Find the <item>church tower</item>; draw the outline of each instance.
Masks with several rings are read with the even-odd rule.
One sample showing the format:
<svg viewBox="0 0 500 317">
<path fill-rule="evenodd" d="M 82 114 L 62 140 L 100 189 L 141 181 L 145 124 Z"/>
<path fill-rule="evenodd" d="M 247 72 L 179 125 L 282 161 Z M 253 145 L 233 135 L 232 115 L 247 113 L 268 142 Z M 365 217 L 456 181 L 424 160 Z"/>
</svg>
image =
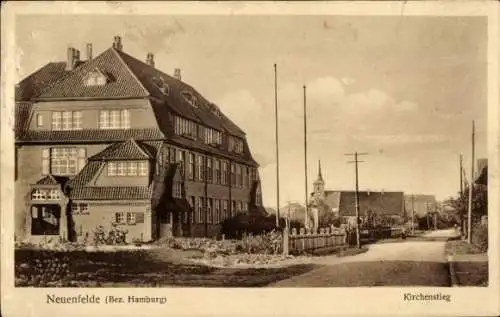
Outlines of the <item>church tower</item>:
<svg viewBox="0 0 500 317">
<path fill-rule="evenodd" d="M 317 199 L 323 199 L 324 197 L 324 191 L 325 183 L 322 176 L 321 167 L 321 163 L 319 160 L 319 164 L 318 177 L 315 182 L 314 180 L 313 186 L 314 192 L 313 196 Z"/>
</svg>

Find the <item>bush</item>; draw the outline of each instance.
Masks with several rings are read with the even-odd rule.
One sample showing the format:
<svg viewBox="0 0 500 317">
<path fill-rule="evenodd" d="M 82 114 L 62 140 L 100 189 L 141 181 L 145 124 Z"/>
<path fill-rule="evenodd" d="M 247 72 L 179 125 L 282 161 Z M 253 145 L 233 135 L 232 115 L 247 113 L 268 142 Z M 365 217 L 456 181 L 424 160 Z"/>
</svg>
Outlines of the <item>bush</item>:
<svg viewBox="0 0 500 317">
<path fill-rule="evenodd" d="M 282 243 L 282 237 L 280 232 L 274 230 L 268 233 L 257 235 L 248 235 L 238 242 L 236 250 L 240 250 L 247 253 L 252 254 L 278 254 L 280 251 Z"/>
<path fill-rule="evenodd" d="M 258 235 L 273 231 L 271 230 L 277 230 L 276 225 L 276 219 L 274 215 L 265 216 L 258 214 L 246 214 L 240 213 L 233 217 L 226 219 L 221 226 L 221 233 L 227 237 L 225 238 L 241 239 L 246 234 Z M 300 228 L 301 226 L 300 222 L 291 220 L 290 223 L 290 227 L 296 227 Z M 284 218 L 279 218 L 279 227 L 284 228 L 286 223 Z"/>
<path fill-rule="evenodd" d="M 477 223 L 474 227 L 472 231 L 472 237 L 471 235 L 472 244 L 473 244 L 482 252 L 486 252 L 488 249 L 488 228 L 487 224 L 481 224 Z"/>
<path fill-rule="evenodd" d="M 122 229 L 117 226 L 113 224 L 107 233 L 105 229 L 102 225 L 97 226 L 94 232 L 94 240 L 93 238 L 94 245 L 121 245 L 126 244 L 126 237 L 128 232 L 126 229 Z"/>
</svg>

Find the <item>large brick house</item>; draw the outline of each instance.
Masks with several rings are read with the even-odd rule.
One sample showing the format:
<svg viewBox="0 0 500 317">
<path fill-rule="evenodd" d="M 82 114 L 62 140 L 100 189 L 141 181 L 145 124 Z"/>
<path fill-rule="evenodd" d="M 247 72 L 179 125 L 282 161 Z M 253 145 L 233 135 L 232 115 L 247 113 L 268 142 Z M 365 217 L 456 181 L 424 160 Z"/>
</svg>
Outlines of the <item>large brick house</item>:
<svg viewBox="0 0 500 317">
<path fill-rule="evenodd" d="M 164 236 L 216 236 L 223 220 L 240 212 L 263 212 L 258 165 L 252 157 L 243 131 L 210 102 L 182 80 L 179 68 L 170 76 L 155 68 L 154 57 L 150 52 L 144 63 L 124 52 L 121 37 L 116 36 L 111 47 L 96 57 L 92 57 L 92 44 L 86 44 L 87 58 L 81 61 L 79 51 L 69 47 L 66 61 L 49 63 L 22 80 L 16 87 L 15 132 L 15 191 L 16 237 L 20 239 L 36 239 L 54 235 L 73 241 L 92 234 L 97 226 L 109 227 L 113 224 L 127 229 L 129 240 L 137 239 L 145 241 L 154 240 Z"/>
<path fill-rule="evenodd" d="M 355 221 L 356 211 L 355 207 L 356 203 L 356 195 L 355 191 L 343 190 L 325 190 L 325 183 L 321 171 L 321 165 L 319 165 L 318 177 L 313 184 L 313 191 L 311 194 L 310 203 L 313 219 L 318 219 L 320 212 L 330 212 L 343 219 L 348 222 Z M 362 221 L 368 217 L 376 215 L 388 219 L 388 222 L 400 222 L 404 219 L 405 213 L 404 192 L 400 191 L 365 191 L 358 191 L 359 199 L 359 215 Z"/>
</svg>

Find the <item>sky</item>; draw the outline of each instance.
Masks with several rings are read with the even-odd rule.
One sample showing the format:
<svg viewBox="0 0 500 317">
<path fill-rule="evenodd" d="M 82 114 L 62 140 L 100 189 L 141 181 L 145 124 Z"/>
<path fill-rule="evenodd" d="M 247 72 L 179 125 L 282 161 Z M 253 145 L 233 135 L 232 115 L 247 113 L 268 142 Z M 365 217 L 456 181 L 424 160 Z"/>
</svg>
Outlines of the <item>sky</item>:
<svg viewBox="0 0 500 317">
<path fill-rule="evenodd" d="M 354 189 L 354 167 L 344 153 L 367 152 L 359 166 L 359 189 L 403 191 L 407 194 L 433 194 L 440 200 L 456 194 L 459 188 L 459 154 L 464 153 L 464 165 L 470 174 L 472 120 L 476 120 L 476 158 L 487 157 L 487 44 L 486 19 L 479 17 L 345 16 L 76 16 L 19 16 L 16 22 L 17 68 L 20 79 L 51 61 L 65 61 L 67 46 L 75 46 L 85 57 L 85 43 L 92 43 L 95 56 L 110 47 L 115 34 L 122 36 L 124 51 L 144 61 L 148 52 L 155 53 L 156 67 L 171 74 L 175 68 L 181 68 L 183 79 L 210 100 L 245 131 L 254 158 L 259 162 L 264 205 L 276 207 L 276 179 L 274 93 L 274 71 L 273 64 L 277 63 L 280 175 L 280 206 L 289 201 L 305 201 L 304 171 L 303 86 L 307 87 L 308 190 L 312 189 L 320 159 L 327 190 Z"/>
</svg>

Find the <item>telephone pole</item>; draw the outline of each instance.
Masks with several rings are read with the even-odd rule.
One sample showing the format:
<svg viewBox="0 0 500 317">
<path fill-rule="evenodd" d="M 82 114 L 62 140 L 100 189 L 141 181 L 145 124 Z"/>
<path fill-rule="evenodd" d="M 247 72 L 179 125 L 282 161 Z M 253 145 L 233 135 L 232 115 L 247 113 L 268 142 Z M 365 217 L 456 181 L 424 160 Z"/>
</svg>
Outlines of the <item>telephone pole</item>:
<svg viewBox="0 0 500 317">
<path fill-rule="evenodd" d="M 471 175 L 469 183 L 469 189 L 468 210 L 468 231 L 467 240 L 470 245 L 471 242 L 471 237 L 472 231 L 471 233 L 472 221 L 472 203 L 473 195 L 474 177 L 475 145 L 475 122 L 473 119 L 472 124 L 472 148 L 471 169 Z"/>
<path fill-rule="evenodd" d="M 275 99 L 275 131 L 276 153 L 276 170 L 277 192 L 277 202 L 276 209 L 277 207 L 276 214 L 276 227 L 279 228 L 279 216 L 280 212 L 279 210 L 280 206 L 279 189 L 279 149 L 278 126 L 278 107 L 277 84 L 277 66 L 278 65 L 274 64 L 274 77 Z"/>
<path fill-rule="evenodd" d="M 414 206 L 414 194 L 412 194 L 411 197 L 412 206 L 411 223 L 411 232 L 413 236 L 414 234 L 414 220 L 415 216 L 414 215 L 415 211 Z"/>
<path fill-rule="evenodd" d="M 464 173 L 463 166 L 463 154 L 460 154 L 460 201 L 463 201 L 464 188 L 463 183 L 464 185 L 463 174 Z M 462 235 L 462 237 L 465 237 L 466 230 L 466 226 L 464 212 L 463 208 L 460 208 L 460 223 Z"/>
<path fill-rule="evenodd" d="M 361 163 L 365 161 L 359 161 L 357 156 L 366 155 L 369 153 L 361 153 L 355 152 L 353 153 L 344 154 L 347 156 L 354 156 L 354 161 L 350 161 L 347 163 L 354 163 L 355 165 L 355 201 L 356 223 L 356 236 L 357 248 L 360 248 L 360 233 L 359 226 L 360 222 L 359 213 L 360 215 L 359 206 L 359 190 L 358 163 Z"/>
<path fill-rule="evenodd" d="M 305 183 L 305 227 L 307 228 L 309 227 L 308 214 L 308 188 L 307 167 L 307 121 L 306 100 L 306 87 L 304 84 L 303 89 L 304 99 L 303 103 L 304 111 L 304 119 L 303 117 L 304 123 L 304 163 Z"/>
</svg>

